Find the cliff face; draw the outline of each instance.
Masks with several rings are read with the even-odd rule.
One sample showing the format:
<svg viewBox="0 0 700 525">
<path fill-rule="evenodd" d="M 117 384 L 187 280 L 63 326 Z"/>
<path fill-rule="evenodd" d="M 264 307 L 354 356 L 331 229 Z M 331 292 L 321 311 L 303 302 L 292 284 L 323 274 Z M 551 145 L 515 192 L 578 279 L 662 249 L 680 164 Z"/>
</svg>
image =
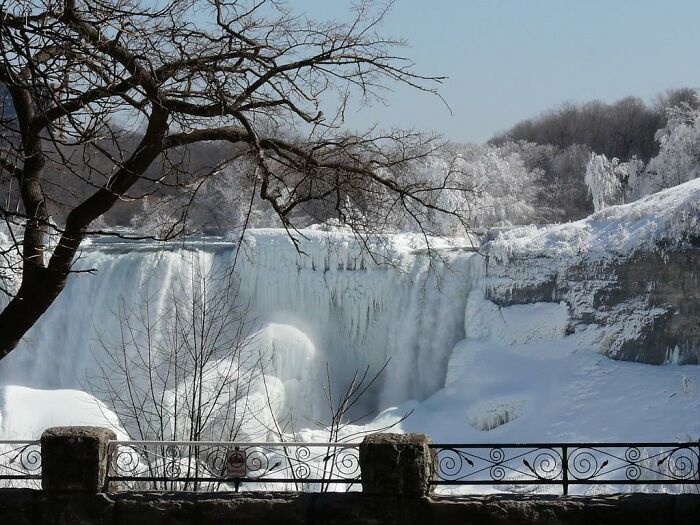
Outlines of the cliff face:
<svg viewBox="0 0 700 525">
<path fill-rule="evenodd" d="M 593 324 L 605 327 L 605 335 L 599 342 L 599 350 L 610 358 L 656 364 L 675 362 L 685 364 L 700 364 L 700 246 L 691 246 L 683 249 L 667 252 L 642 252 L 627 259 L 583 260 L 570 264 L 562 264 L 547 257 L 526 257 L 510 259 L 507 264 L 497 262 L 488 264 L 486 298 L 500 306 L 546 302 L 564 302 L 568 306 L 571 318 L 569 331 L 573 332 L 583 326 Z"/>
<path fill-rule="evenodd" d="M 613 308 L 627 300 L 645 305 L 649 311 L 661 311 L 658 315 L 651 316 L 647 323 L 639 327 L 636 337 L 626 339 L 620 338 L 608 352 L 611 357 L 628 360 L 658 363 L 670 360 L 685 363 L 699 364 L 700 358 L 700 246 L 685 250 L 667 253 L 663 256 L 653 253 L 641 255 L 617 267 L 617 285 L 600 298 L 601 308 Z M 617 323 L 625 323 L 627 319 L 623 316 Z"/>
<path fill-rule="evenodd" d="M 657 364 L 672 362 L 687 364 L 700 362 L 700 179 L 696 179 L 629 204 L 610 207 L 577 222 L 540 227 L 528 226 L 501 232 L 483 246 L 489 257 L 485 297 L 500 306 L 541 302 L 564 302 L 568 307 L 570 318 L 568 332 L 572 333 L 589 325 L 601 326 L 603 335 L 597 343 L 599 351 L 614 359 Z"/>
</svg>

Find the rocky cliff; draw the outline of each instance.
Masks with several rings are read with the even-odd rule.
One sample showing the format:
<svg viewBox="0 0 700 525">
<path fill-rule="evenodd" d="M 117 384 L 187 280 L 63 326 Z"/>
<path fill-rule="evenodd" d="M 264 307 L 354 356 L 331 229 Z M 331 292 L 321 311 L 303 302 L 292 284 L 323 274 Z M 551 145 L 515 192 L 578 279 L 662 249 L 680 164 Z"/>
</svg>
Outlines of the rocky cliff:
<svg viewBox="0 0 700 525">
<path fill-rule="evenodd" d="M 569 308 L 571 319 L 569 329 L 572 332 L 583 326 L 595 324 L 606 328 L 606 335 L 600 340 L 599 349 L 610 358 L 656 364 L 672 362 L 684 364 L 700 364 L 700 245 L 662 254 L 653 252 L 641 253 L 625 260 L 582 261 L 560 269 L 549 267 L 547 259 L 528 258 L 511 260 L 508 266 L 497 264 L 488 265 L 486 297 L 499 306 L 545 302 L 564 302 Z M 517 274 L 532 273 L 533 268 L 540 279 L 520 277 Z"/>
<path fill-rule="evenodd" d="M 700 180 L 695 180 L 628 205 L 612 207 L 579 222 L 542 227 L 526 227 L 503 232 L 483 247 L 488 255 L 486 298 L 500 306 L 545 302 L 563 302 L 568 306 L 570 315 L 569 333 L 592 324 L 606 328 L 599 344 L 600 351 L 611 358 L 657 364 L 672 362 L 686 364 L 700 363 Z"/>
</svg>

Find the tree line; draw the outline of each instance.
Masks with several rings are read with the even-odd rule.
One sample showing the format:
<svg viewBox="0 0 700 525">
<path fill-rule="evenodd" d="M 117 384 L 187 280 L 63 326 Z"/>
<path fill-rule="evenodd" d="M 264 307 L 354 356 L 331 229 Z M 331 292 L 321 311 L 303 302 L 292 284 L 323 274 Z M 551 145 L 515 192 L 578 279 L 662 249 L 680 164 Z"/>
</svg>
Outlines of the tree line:
<svg viewBox="0 0 700 525">
<path fill-rule="evenodd" d="M 663 153 L 663 131 L 674 117 L 675 108 L 699 109 L 700 105 L 696 90 L 689 88 L 677 88 L 658 94 L 652 102 L 647 104 L 639 98 L 630 96 L 612 103 L 593 101 L 579 104 L 565 103 L 534 118 L 523 121 L 490 139 L 488 144 L 517 149 L 527 167 L 533 170 L 541 170 L 541 177 L 538 182 L 536 205 L 541 210 L 546 223 L 581 219 L 594 211 L 594 203 L 585 181 L 588 164 L 593 154 L 602 155 L 610 162 L 640 162 L 645 165 Z"/>
<path fill-rule="evenodd" d="M 592 170 L 613 173 L 612 163 L 621 163 L 618 174 L 629 169 L 629 163 L 645 166 L 651 162 L 653 173 L 662 172 L 674 156 L 661 146 L 680 148 L 669 143 L 668 124 L 683 122 L 679 107 L 693 111 L 700 107 L 696 91 L 687 87 L 661 92 L 649 105 L 636 97 L 627 97 L 609 104 L 599 101 L 578 104 L 566 103 L 539 116 L 519 123 L 481 145 L 446 144 L 426 155 L 418 155 L 407 164 L 407 179 L 444 187 L 441 196 L 435 191 L 434 202 L 460 201 L 454 210 L 465 216 L 470 226 L 477 229 L 509 224 L 561 222 L 583 218 L 597 209 L 586 176 Z M 173 234 L 173 223 L 181 224 L 174 215 L 186 213 L 188 231 L 225 236 L 245 225 L 252 227 L 284 226 L 268 202 L 248 199 L 255 182 L 255 164 L 243 154 L 231 158 L 231 146 L 216 142 L 198 142 L 182 152 L 172 152 L 169 162 L 176 166 L 186 166 L 179 175 L 179 184 L 153 186 L 150 182 L 158 178 L 163 166 L 159 164 L 150 165 L 132 188 L 142 198 L 120 199 L 93 223 L 94 229 L 104 231 L 117 227 L 132 229 L 143 235 L 166 236 Z M 47 205 L 52 221 L 63 223 L 73 206 L 91 193 L 93 187 L 85 184 L 85 177 L 66 177 L 62 166 L 51 163 L 45 169 Z M 338 220 L 338 209 L 334 200 L 317 199 L 302 203 L 291 215 L 299 227 Z M 345 216 L 368 214 L 375 203 L 360 191 L 344 191 Z M 437 234 L 457 234 L 463 225 L 458 218 L 432 211 L 425 217 Z M 7 209 L 21 209 L 20 188 L 6 172 L 0 172 L 0 185 Z M 120 143 L 105 143 L 102 148 L 111 155 L 136 148 L 143 135 L 123 129 L 118 132 L 123 137 Z M 73 170 L 81 172 L 82 153 L 76 146 L 50 144 L 61 158 L 78 158 Z M 641 196 L 640 187 L 660 187 L 640 172 L 627 194 Z M 109 155 L 95 155 L 89 162 L 90 171 L 106 172 L 110 165 Z M 4 101 L 3 119 L 9 120 L 17 118 L 6 90 L 0 83 L 0 100 Z M 416 225 L 404 216 L 387 224 L 393 230 L 410 229 Z M 608 163 L 603 165 L 600 158 L 590 165 L 592 155 L 604 156 Z M 207 176 L 218 169 L 217 177 Z M 452 183 L 458 191 L 449 191 Z M 630 175 L 617 175 L 626 180 Z"/>
</svg>

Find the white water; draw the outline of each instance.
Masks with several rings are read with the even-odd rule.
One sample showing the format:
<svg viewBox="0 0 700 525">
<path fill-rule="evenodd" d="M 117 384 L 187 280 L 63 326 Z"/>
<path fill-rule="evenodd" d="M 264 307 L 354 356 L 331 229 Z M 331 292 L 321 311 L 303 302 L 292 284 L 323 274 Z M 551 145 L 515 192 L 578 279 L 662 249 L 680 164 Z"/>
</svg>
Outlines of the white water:
<svg viewBox="0 0 700 525">
<path fill-rule="evenodd" d="M 255 351 L 272 351 L 272 370 L 267 371 L 283 383 L 284 412 L 292 412 L 304 427 L 310 419 L 324 419 L 328 410 L 323 386 L 328 368 L 335 394 L 344 389 L 356 371 L 377 372 L 387 360 L 391 360 L 376 389 L 370 391 L 359 408 L 371 412 L 409 400 L 422 400 L 443 387 L 452 348 L 464 335 L 464 309 L 470 289 L 483 264 L 480 256 L 464 252 L 446 252 L 445 262 L 431 270 L 429 256 L 411 253 L 406 247 L 375 245 L 377 255 L 392 258 L 391 264 L 376 264 L 349 235 L 308 231 L 300 255 L 284 231 L 272 230 L 251 231 L 235 265 L 240 281 L 237 303 L 250 306 L 246 316 L 253 320 L 259 332 L 255 339 Z M 67 287 L 18 348 L 0 364 L 0 383 L 43 389 L 86 389 L 86 378 L 102 375 L 98 367 L 104 349 L 100 341 L 112 344 L 120 340 L 121 321 L 116 313 L 121 304 L 139 308 L 148 295 L 153 316 L 158 316 L 168 305 L 171 293 L 187 294 L 191 288 L 190 275 L 193 259 L 202 270 L 228 267 L 236 253 L 231 243 L 216 241 L 173 246 L 166 250 L 138 243 L 96 243 L 85 250 L 79 267 L 99 269 L 96 275 L 75 274 Z"/>
</svg>

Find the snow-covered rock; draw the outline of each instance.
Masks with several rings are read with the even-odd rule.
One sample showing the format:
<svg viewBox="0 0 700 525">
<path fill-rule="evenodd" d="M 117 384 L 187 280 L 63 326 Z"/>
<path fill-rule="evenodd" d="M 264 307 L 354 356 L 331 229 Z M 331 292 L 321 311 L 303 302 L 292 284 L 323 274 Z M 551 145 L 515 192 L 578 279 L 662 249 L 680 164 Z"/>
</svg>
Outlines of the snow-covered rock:
<svg viewBox="0 0 700 525">
<path fill-rule="evenodd" d="M 581 221 L 538 228 L 531 226 L 504 231 L 484 247 L 490 256 L 486 296 L 501 307 L 547 301 L 567 303 L 571 314 L 571 330 L 593 324 L 605 327 L 605 333 L 598 345 L 599 350 L 614 358 L 658 364 L 667 362 L 700 363 L 700 242 L 700 178 L 629 204 L 609 207 Z"/>
</svg>

